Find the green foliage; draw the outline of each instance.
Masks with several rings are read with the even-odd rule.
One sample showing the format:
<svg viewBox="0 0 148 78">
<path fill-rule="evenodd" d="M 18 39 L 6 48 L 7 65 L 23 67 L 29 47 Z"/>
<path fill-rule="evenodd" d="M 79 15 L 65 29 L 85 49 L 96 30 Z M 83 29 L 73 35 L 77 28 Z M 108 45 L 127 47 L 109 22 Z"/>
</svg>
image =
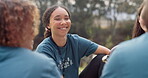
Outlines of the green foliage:
<svg viewBox="0 0 148 78">
<path fill-rule="evenodd" d="M 117 8 L 117 12 L 122 12 L 120 13 L 125 12 L 127 12 L 125 13 L 131 14 L 135 13 L 137 9 L 133 7 L 136 7 L 132 5 L 129 5 L 129 2 L 123 2 L 125 3 L 120 3 L 120 4 Z M 126 6 L 126 7 L 125 8 L 125 6 Z M 121 8 L 122 8 L 122 9 L 121 10 Z"/>
<path fill-rule="evenodd" d="M 107 37 L 109 38 L 106 39 L 106 43 L 105 46 L 109 48 L 113 47 L 112 36 L 111 35 Z"/>
</svg>

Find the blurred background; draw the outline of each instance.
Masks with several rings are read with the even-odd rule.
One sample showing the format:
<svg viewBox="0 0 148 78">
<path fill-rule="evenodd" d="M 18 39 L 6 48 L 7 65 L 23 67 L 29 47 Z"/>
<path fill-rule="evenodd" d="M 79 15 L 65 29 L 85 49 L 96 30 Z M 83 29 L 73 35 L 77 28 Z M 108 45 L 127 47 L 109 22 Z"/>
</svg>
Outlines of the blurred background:
<svg viewBox="0 0 148 78">
<path fill-rule="evenodd" d="M 71 33 L 77 34 L 81 36 L 91 40 L 97 43 L 107 47 L 110 49 L 114 46 L 118 44 L 123 41 L 131 39 L 132 29 L 134 25 L 135 19 L 137 15 L 136 14 L 138 8 L 143 0 L 33 0 L 37 5 L 40 10 L 40 15 L 42 16 L 47 7 L 49 7 L 56 4 L 62 4 L 67 7 L 70 11 L 72 16 L 71 21 L 72 19 L 72 26 L 70 32 Z M 44 31 L 44 27 L 42 24 L 42 20 L 39 29 L 39 34 L 36 36 L 35 40 L 34 49 L 36 49 L 36 46 L 44 39 L 43 36 L 45 29 Z M 86 66 L 90 61 L 92 59 L 92 55 L 88 57 L 84 57 L 81 61 L 81 66 L 82 68 Z"/>
</svg>

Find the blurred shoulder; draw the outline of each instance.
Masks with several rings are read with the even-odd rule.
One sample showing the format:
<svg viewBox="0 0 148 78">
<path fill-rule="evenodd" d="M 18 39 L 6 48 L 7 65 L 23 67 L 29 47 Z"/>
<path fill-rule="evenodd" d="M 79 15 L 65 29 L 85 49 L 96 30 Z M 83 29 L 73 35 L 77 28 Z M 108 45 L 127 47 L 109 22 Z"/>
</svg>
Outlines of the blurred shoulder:
<svg viewBox="0 0 148 78">
<path fill-rule="evenodd" d="M 139 47 L 144 44 L 146 43 L 144 42 L 148 42 L 148 33 L 146 33 L 138 37 L 134 38 L 133 39 L 122 42 L 119 44 L 118 48 L 132 48 Z"/>
<path fill-rule="evenodd" d="M 32 58 L 33 56 L 36 61 L 37 59 L 39 63 L 39 61 L 43 62 L 46 62 L 53 61 L 53 59 L 48 57 L 44 54 L 43 53 L 35 52 L 33 50 L 32 54 Z"/>
</svg>

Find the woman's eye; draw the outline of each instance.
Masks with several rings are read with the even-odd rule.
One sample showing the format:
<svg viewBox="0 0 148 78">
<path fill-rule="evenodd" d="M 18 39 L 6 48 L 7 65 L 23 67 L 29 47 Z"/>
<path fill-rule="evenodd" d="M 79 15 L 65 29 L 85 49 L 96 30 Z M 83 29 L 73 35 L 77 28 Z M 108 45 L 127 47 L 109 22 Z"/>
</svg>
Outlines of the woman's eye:
<svg viewBox="0 0 148 78">
<path fill-rule="evenodd" d="M 65 20 L 69 20 L 69 18 L 65 18 Z"/>
<path fill-rule="evenodd" d="M 58 21 L 62 19 L 60 18 L 56 18 L 53 20 L 57 20 Z"/>
</svg>

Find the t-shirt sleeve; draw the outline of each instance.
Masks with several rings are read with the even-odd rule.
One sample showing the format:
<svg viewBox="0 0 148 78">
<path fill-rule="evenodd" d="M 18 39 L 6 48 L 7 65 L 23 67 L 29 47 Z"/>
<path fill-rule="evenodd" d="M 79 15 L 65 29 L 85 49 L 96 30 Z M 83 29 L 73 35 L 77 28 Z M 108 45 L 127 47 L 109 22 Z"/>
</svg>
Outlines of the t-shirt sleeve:
<svg viewBox="0 0 148 78">
<path fill-rule="evenodd" d="M 95 52 L 98 47 L 98 44 L 95 43 L 87 39 L 80 37 L 78 39 L 79 41 L 78 42 L 79 46 L 78 44 L 79 48 L 78 46 L 79 50 L 79 53 L 80 57 L 87 56 Z"/>
<path fill-rule="evenodd" d="M 122 77 L 120 73 L 122 73 L 121 69 L 122 70 L 121 66 L 125 64 L 121 64 L 123 63 L 121 62 L 122 56 L 122 54 L 120 54 L 121 48 L 120 51 L 117 47 L 110 56 L 107 63 L 105 64 L 102 72 L 101 78 L 121 78 Z"/>
</svg>

